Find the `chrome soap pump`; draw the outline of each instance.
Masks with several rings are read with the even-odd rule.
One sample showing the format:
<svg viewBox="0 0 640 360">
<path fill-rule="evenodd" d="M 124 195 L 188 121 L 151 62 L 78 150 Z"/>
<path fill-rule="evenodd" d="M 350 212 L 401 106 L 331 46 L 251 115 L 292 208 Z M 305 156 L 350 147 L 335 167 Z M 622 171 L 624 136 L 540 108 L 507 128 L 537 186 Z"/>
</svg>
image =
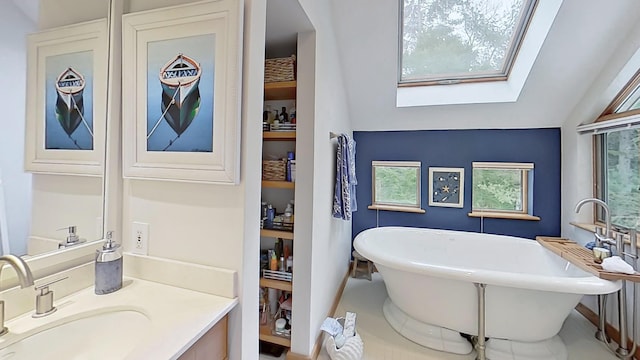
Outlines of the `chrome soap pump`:
<svg viewBox="0 0 640 360">
<path fill-rule="evenodd" d="M 95 271 L 95 294 L 99 295 L 112 293 L 118 290 L 122 287 L 123 273 L 123 260 L 122 249 L 120 245 L 115 243 L 112 238 L 113 232 L 108 230 L 106 242 L 102 249 L 96 250 Z"/>
</svg>

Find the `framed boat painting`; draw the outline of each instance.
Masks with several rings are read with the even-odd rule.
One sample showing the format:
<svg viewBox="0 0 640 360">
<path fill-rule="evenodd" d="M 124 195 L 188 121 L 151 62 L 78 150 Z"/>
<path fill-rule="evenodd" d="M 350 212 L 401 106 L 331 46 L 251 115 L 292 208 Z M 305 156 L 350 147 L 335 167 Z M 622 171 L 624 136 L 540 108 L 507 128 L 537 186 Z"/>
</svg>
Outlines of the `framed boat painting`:
<svg viewBox="0 0 640 360">
<path fill-rule="evenodd" d="M 93 176 L 102 176 L 103 169 L 106 111 L 107 56 L 107 19 L 102 19 L 48 30 L 28 35 L 27 41 L 27 82 L 25 160 L 25 170 L 37 173 L 66 174 Z"/>
<path fill-rule="evenodd" d="M 123 174 L 127 178 L 230 184 L 239 183 L 242 22 L 242 0 L 221 0 L 200 2 L 123 15 Z"/>
</svg>

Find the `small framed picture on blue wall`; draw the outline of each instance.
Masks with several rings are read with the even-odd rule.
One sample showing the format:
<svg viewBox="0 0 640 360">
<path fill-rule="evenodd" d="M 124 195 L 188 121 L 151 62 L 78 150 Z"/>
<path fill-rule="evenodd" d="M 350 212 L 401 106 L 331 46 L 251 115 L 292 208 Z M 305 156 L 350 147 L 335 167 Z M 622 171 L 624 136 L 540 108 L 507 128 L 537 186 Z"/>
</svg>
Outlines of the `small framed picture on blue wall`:
<svg viewBox="0 0 640 360">
<path fill-rule="evenodd" d="M 450 207 L 462 208 L 464 205 L 464 168 L 429 167 L 429 206 Z"/>
</svg>

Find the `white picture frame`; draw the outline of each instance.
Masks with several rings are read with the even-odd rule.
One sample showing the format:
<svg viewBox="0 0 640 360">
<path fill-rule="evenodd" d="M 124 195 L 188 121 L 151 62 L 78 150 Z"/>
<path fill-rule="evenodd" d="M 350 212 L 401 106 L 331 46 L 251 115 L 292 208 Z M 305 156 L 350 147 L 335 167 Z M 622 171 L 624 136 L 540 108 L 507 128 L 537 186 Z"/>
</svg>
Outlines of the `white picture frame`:
<svg viewBox="0 0 640 360">
<path fill-rule="evenodd" d="M 240 179 L 240 126 L 242 43 L 242 1 L 221 0 L 201 2 L 127 14 L 123 18 L 123 174 L 125 178 L 230 184 L 238 184 Z"/>
<path fill-rule="evenodd" d="M 464 168 L 434 167 L 429 167 L 429 206 L 463 208 L 464 206 Z"/>
<path fill-rule="evenodd" d="M 93 176 L 102 176 L 104 167 L 107 69 L 107 19 L 91 21 L 47 30 L 27 35 L 27 85 L 25 156 L 24 165 L 25 171 L 36 173 Z"/>
</svg>

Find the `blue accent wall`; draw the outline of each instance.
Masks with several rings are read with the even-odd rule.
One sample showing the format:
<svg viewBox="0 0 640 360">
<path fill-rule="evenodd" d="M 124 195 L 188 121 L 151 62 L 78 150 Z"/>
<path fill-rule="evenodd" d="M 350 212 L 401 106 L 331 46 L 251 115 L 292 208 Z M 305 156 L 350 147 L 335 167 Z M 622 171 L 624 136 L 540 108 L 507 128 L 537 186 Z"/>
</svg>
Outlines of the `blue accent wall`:
<svg viewBox="0 0 640 360">
<path fill-rule="evenodd" d="M 487 233 L 516 236 L 533 239 L 538 235 L 560 236 L 561 136 L 559 128 L 535 129 L 443 130 L 354 132 L 356 147 L 357 202 L 358 210 L 353 213 L 352 229 L 354 238 L 362 230 L 378 226 L 407 226 L 481 232 L 481 219 L 467 216 L 471 209 L 472 161 L 492 162 L 525 162 L 534 163 L 533 202 L 533 215 L 541 217 L 540 221 L 498 219 L 484 219 L 483 231 Z M 372 173 L 371 164 L 372 160 L 391 161 L 421 161 L 422 208 L 426 210 L 426 214 L 418 214 L 402 212 L 369 210 L 372 200 Z M 464 189 L 464 208 L 428 207 L 428 167 L 461 167 L 465 168 Z"/>
</svg>

